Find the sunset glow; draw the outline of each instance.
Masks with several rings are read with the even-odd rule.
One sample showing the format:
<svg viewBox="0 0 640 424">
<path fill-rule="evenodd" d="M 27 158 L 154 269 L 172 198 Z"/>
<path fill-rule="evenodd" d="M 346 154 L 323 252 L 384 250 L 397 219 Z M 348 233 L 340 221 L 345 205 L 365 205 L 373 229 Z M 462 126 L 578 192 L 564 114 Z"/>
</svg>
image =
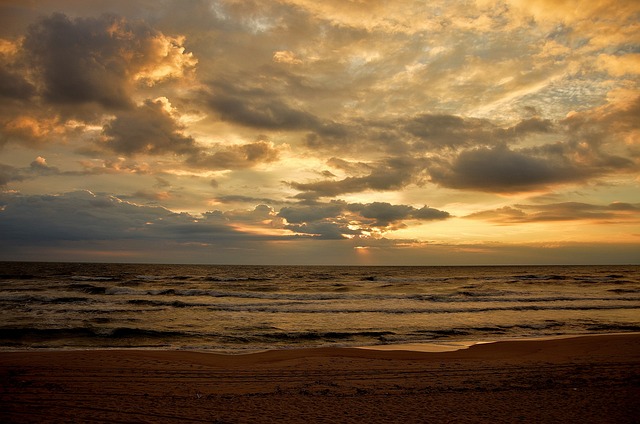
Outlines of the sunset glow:
<svg viewBox="0 0 640 424">
<path fill-rule="evenodd" d="M 407 265 L 567 263 L 640 263 L 640 1 L 467 0 L 417 1 L 198 0 L 153 2 L 139 1 L 9 1 L 0 4 L 0 260 L 107 261 L 254 264 L 368 264 Z"/>
</svg>

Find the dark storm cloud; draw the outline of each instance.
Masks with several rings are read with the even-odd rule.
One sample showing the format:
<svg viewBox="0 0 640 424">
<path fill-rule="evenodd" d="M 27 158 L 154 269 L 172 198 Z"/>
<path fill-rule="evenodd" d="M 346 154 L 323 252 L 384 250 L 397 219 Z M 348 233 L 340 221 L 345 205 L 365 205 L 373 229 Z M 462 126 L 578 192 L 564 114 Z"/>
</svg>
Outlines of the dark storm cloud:
<svg viewBox="0 0 640 424">
<path fill-rule="evenodd" d="M 104 145 L 114 152 L 129 155 L 140 153 L 155 154 L 174 153 L 179 154 L 194 153 L 199 150 L 193 138 L 182 133 L 185 128 L 177 123 L 165 108 L 166 104 L 159 100 L 146 100 L 142 105 L 129 110 L 120 111 L 116 114 L 116 118 L 104 126 L 103 131 L 105 138 Z"/>
<path fill-rule="evenodd" d="M 634 204 L 617 202 L 606 205 L 598 205 L 576 202 L 557 203 L 540 205 L 520 205 L 506 206 L 498 209 L 476 212 L 465 217 L 467 218 L 485 220 L 505 225 L 536 222 L 566 221 L 583 220 L 612 221 L 619 222 L 626 219 L 630 219 L 640 222 L 640 204 Z"/>
<path fill-rule="evenodd" d="M 289 223 L 297 224 L 322 220 L 328 218 L 335 218 L 341 215 L 346 206 L 344 202 L 335 201 L 327 204 L 320 204 L 286 207 L 282 208 L 278 214 L 278 216 L 286 219 Z"/>
<path fill-rule="evenodd" d="M 618 173 L 638 172 L 638 164 L 633 158 L 640 156 L 638 152 L 634 152 L 632 143 L 626 147 L 619 141 L 640 128 L 637 118 L 640 114 L 640 97 L 625 104 L 602 107 L 571 115 L 567 118 L 554 124 L 549 121 L 536 118 L 527 119 L 504 131 L 505 136 L 497 139 L 496 143 L 459 151 L 450 158 L 434 156 L 430 159 L 429 170 L 432 182 L 450 188 L 494 192 L 514 192 L 541 189 L 555 184 L 570 183 L 582 183 L 591 179 Z M 562 141 L 537 145 L 529 148 L 513 149 L 508 144 L 510 135 L 523 136 L 531 133 L 549 133 L 557 135 Z"/>
<path fill-rule="evenodd" d="M 360 192 L 369 190 L 376 191 L 380 191 L 400 189 L 411 183 L 418 182 L 421 178 L 421 169 L 419 161 L 409 158 L 390 158 L 379 164 L 375 164 L 371 171 L 368 175 L 360 177 L 349 177 L 337 181 L 329 180 L 307 183 L 289 182 L 288 184 L 293 188 L 305 192 L 298 196 L 302 198 L 332 197 L 340 194 Z"/>
<path fill-rule="evenodd" d="M 528 149 L 513 150 L 503 145 L 495 147 L 487 147 L 465 150 L 461 152 L 449 161 L 442 159 L 433 159 L 429 167 L 429 172 L 434 183 L 451 188 L 493 192 L 516 192 L 540 189 L 556 184 L 581 182 L 610 173 L 629 171 L 635 167 L 634 162 L 628 159 L 571 143 L 554 143 Z"/>
<path fill-rule="evenodd" d="M 21 181 L 25 179 L 25 177 L 22 172 L 18 169 L 12 166 L 4 164 L 0 164 L 0 187 L 4 186 L 11 182 L 16 181 Z"/>
<path fill-rule="evenodd" d="M 112 110 L 132 108 L 131 91 L 135 81 L 149 79 L 153 69 L 163 66 L 168 70 L 160 76 L 170 76 L 171 67 L 181 68 L 195 63 L 189 55 L 184 54 L 177 44 L 179 40 L 165 37 L 162 33 L 140 21 L 131 22 L 113 15 L 106 15 L 96 18 L 72 18 L 60 13 L 56 13 L 37 22 L 29 27 L 22 46 L 26 61 L 36 77 L 43 97 L 47 102 L 63 105 L 78 105 L 93 103 Z"/>
<path fill-rule="evenodd" d="M 251 128 L 278 130 L 305 130 L 317 128 L 321 126 L 320 120 L 312 114 L 288 103 L 284 97 L 272 91 L 259 87 L 246 88 L 237 86 L 233 81 L 215 84 L 211 93 L 207 94 L 207 103 L 219 116 L 223 120 L 228 121 Z"/>
<path fill-rule="evenodd" d="M 442 211 L 425 206 L 419 209 L 406 205 L 394 205 L 384 202 L 374 202 L 369 204 L 352 204 L 348 206 L 349 210 L 360 214 L 363 218 L 375 220 L 372 225 L 379 227 L 387 226 L 394 222 L 410 219 L 421 220 L 439 220 L 448 218 L 450 215 L 448 212 Z"/>
<path fill-rule="evenodd" d="M 310 182 L 288 182 L 291 187 L 301 191 L 297 198 L 312 199 L 371 190 L 376 191 L 399 190 L 410 184 L 424 182 L 424 173 L 429 173 L 433 182 L 446 187 L 469 190 L 504 192 L 532 190 L 550 184 L 580 180 L 606 172 L 604 166 L 614 166 L 613 160 L 620 157 L 610 157 L 610 165 L 593 163 L 591 168 L 585 170 L 571 160 L 571 146 L 567 143 L 565 151 L 553 151 L 558 148 L 548 144 L 538 148 L 513 150 L 508 145 L 531 136 L 558 131 L 551 121 L 535 117 L 524 119 L 509 127 L 501 127 L 486 120 L 449 115 L 421 114 L 406 118 L 381 119 L 365 121 L 357 119 L 334 125 L 341 130 L 330 135 L 324 134 L 319 130 L 307 136 L 307 145 L 314 149 L 322 149 L 364 152 L 373 151 L 384 153 L 394 152 L 395 158 L 370 163 L 362 162 L 350 162 L 334 156 L 326 164 L 349 175 L 337 181 L 332 174 L 327 174 L 327 179 Z M 602 160 L 607 156 L 600 151 L 597 156 Z M 468 146 L 478 146 L 472 150 Z"/>
<path fill-rule="evenodd" d="M 81 191 L 57 195 L 37 195 L 25 196 L 8 193 L 0 193 L 0 232 L 4 241 L 39 242 L 103 240 L 163 239 L 186 242 L 213 243 L 222 243 L 226 240 L 245 239 L 262 239 L 266 237 L 241 232 L 231 227 L 228 222 L 204 218 L 200 219 L 185 213 L 174 213 L 162 207 L 142 206 L 123 201 L 113 196 L 95 194 L 85 191 Z"/>
<path fill-rule="evenodd" d="M 515 151 L 503 146 L 493 148 L 481 148 L 462 151 L 449 163 L 433 163 L 429 168 L 432 181 L 442 186 L 459 189 L 471 189 L 480 191 L 499 192 L 513 192 L 531 190 L 548 184 L 572 181 L 583 177 L 579 174 L 585 173 L 563 160 L 555 161 L 547 157 L 539 157 L 519 151 Z"/>
<path fill-rule="evenodd" d="M 125 155 L 146 154 L 159 155 L 168 153 L 181 155 L 185 155 L 185 163 L 190 166 L 213 170 L 250 168 L 258 164 L 272 162 L 278 159 L 278 150 L 271 142 L 261 139 L 246 144 L 225 146 L 219 145 L 206 148 L 198 144 L 192 137 L 185 134 L 185 127 L 176 121 L 169 111 L 171 107 L 165 99 L 154 100 L 147 100 L 140 106 L 127 110 L 118 111 L 115 118 L 104 126 L 102 133 L 103 137 L 101 144 L 114 152 Z"/>
<path fill-rule="evenodd" d="M 0 97 L 19 99 L 28 99 L 34 95 L 36 91 L 34 86 L 25 79 L 23 75 L 21 75 L 16 71 L 10 70 L 7 65 L 0 62 Z"/>
<path fill-rule="evenodd" d="M 108 108 L 119 108 L 131 106 L 128 90 L 129 86 L 129 64 L 123 52 L 132 50 L 130 40 L 110 33 L 110 28 L 118 24 L 118 18 L 105 16 L 98 18 L 80 18 L 72 20 L 63 14 L 55 14 L 31 26 L 24 41 L 24 48 L 32 63 L 41 75 L 45 99 L 55 103 L 79 103 L 96 102 Z"/>
<path fill-rule="evenodd" d="M 408 205 L 395 205 L 384 202 L 375 202 L 366 204 L 358 203 L 349 203 L 342 201 L 332 201 L 328 203 L 315 203 L 304 205 L 298 205 L 282 208 L 278 214 L 279 217 L 286 219 L 286 228 L 297 233 L 312 234 L 330 239 L 344 238 L 348 235 L 361 235 L 374 229 L 382 231 L 392 231 L 406 226 L 403 221 L 412 220 L 423 221 L 442 220 L 450 217 L 450 213 L 425 206 L 419 209 Z"/>
</svg>

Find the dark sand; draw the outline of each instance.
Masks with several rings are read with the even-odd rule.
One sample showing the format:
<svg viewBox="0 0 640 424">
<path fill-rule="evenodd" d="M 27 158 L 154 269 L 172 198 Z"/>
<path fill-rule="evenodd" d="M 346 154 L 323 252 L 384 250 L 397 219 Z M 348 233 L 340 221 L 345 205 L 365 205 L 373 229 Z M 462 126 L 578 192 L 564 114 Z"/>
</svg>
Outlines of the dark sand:
<svg viewBox="0 0 640 424">
<path fill-rule="evenodd" d="M 0 352 L 0 423 L 43 422 L 155 422 L 259 423 L 264 422 L 353 423 L 477 423 L 640 423 L 640 333 L 539 341 L 515 341 L 478 345 L 462 351 L 434 353 L 353 349 L 310 349 L 273 351 L 248 355 L 230 356 L 193 352 L 104 350 L 98 351 Z"/>
</svg>

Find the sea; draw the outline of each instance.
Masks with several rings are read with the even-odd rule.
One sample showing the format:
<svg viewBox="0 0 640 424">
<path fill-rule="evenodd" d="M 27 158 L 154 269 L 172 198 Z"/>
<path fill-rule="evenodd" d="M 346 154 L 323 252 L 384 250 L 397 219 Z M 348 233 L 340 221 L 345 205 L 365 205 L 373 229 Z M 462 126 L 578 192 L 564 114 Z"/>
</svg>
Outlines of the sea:
<svg viewBox="0 0 640 424">
<path fill-rule="evenodd" d="M 400 344 L 429 343 L 441 344 L 640 331 L 640 266 L 438 266 L 420 267 L 352 266 L 246 266 L 0 262 L 0 350 L 69 349 L 180 349 L 238 354 L 270 349 L 314 347 L 386 346 Z"/>
</svg>

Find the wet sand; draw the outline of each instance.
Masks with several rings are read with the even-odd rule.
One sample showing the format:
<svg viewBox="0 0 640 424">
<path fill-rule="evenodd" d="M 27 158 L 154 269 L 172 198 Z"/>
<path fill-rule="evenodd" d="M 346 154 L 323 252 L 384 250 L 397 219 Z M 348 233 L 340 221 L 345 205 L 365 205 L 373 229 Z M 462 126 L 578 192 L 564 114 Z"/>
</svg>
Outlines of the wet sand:
<svg viewBox="0 0 640 424">
<path fill-rule="evenodd" d="M 312 423 L 476 423 L 480 422 L 495 423 L 638 423 L 640 415 L 640 333 L 537 341 L 511 341 L 475 345 L 463 350 L 432 353 L 426 352 L 328 348 L 271 351 L 247 355 L 230 355 L 177 351 L 109 350 L 75 351 L 0 352 L 0 423 L 64 422 L 237 423 L 297 422 Z"/>
</svg>

